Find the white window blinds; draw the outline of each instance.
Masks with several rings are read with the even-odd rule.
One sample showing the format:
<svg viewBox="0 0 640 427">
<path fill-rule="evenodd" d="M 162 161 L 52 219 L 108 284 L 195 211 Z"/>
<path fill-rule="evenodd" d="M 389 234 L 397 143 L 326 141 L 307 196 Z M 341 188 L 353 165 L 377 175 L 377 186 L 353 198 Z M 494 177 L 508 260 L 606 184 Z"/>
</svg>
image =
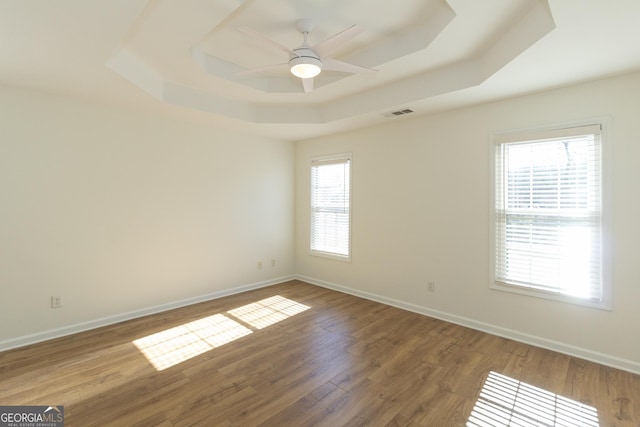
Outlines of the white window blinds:
<svg viewBox="0 0 640 427">
<path fill-rule="evenodd" d="M 350 255 L 350 165 L 351 161 L 350 156 L 341 156 L 334 158 L 328 158 L 312 160 L 311 165 L 311 252 L 316 254 L 333 256 L 343 259 L 349 259 Z"/>
<path fill-rule="evenodd" d="M 599 125 L 543 132 L 532 135 L 503 135 L 497 138 L 495 165 L 495 278 L 497 283 L 564 295 L 597 302 L 603 299 L 601 191 L 601 129 Z"/>
</svg>

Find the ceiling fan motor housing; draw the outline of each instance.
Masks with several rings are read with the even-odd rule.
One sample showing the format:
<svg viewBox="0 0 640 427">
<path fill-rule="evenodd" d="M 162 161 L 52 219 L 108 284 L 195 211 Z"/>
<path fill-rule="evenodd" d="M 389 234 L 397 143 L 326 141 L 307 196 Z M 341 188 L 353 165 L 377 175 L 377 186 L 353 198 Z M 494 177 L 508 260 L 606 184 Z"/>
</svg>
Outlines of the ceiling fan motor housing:
<svg viewBox="0 0 640 427">
<path fill-rule="evenodd" d="M 297 76 L 303 78 L 312 78 L 319 74 L 322 69 L 322 62 L 318 55 L 310 47 L 302 46 L 292 50 L 296 54 L 290 54 L 289 63 L 292 73 Z"/>
</svg>

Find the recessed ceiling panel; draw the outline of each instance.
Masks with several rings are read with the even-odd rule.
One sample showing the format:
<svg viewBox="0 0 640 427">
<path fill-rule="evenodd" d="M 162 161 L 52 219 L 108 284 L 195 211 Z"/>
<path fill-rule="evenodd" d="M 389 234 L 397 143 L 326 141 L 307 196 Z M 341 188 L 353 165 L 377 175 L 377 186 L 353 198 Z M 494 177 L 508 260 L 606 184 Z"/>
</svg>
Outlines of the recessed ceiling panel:
<svg viewBox="0 0 640 427">
<path fill-rule="evenodd" d="M 298 0 L 200 2 L 196 0 L 158 1 L 150 3 L 133 28 L 123 46 L 108 62 L 109 67 L 153 96 L 163 101 L 248 121 L 280 123 L 318 123 L 344 119 L 379 109 L 386 110 L 400 104 L 478 85 L 554 28 L 554 23 L 545 0 L 484 0 L 481 5 L 471 0 L 398 0 L 374 6 L 367 0 L 338 1 Z M 303 44 L 306 30 L 309 49 L 303 55 L 317 55 L 316 60 L 326 68 L 312 81 L 304 82 L 290 73 L 287 64 L 294 50 Z M 360 29 L 341 39 L 330 52 L 314 46 L 356 24 Z M 344 63 L 374 69 L 369 75 L 332 70 L 331 68 L 353 69 Z M 308 19 L 306 26 L 295 25 L 301 18 Z M 257 67 L 259 71 L 247 71 Z"/>
</svg>

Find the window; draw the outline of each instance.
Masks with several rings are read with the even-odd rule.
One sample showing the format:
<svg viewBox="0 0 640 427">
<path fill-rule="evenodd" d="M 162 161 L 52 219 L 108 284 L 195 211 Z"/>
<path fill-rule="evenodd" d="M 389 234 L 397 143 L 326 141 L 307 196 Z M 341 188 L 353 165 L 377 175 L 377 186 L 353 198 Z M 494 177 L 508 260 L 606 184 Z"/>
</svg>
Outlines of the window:
<svg viewBox="0 0 640 427">
<path fill-rule="evenodd" d="M 350 260 L 350 168 L 351 158 L 350 154 L 315 159 L 311 161 L 311 254 L 346 260 Z"/>
<path fill-rule="evenodd" d="M 497 136 L 495 150 L 495 192 L 494 233 L 495 237 L 494 260 L 495 288 L 604 308 L 609 308 L 609 294 L 603 269 L 602 160 L 601 124 L 524 134 L 502 134 Z"/>
</svg>

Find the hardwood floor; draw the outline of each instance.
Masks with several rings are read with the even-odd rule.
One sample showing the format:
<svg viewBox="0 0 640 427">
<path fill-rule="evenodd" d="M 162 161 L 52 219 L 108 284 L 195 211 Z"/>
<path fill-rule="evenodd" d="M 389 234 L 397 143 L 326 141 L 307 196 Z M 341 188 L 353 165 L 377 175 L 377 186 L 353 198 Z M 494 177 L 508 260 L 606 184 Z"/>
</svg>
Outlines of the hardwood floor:
<svg viewBox="0 0 640 427">
<path fill-rule="evenodd" d="M 0 405 L 65 405 L 65 426 L 516 426 L 640 426 L 640 376 L 454 325 L 388 306 L 299 282 L 294 281 L 5 352 L 0 354 Z"/>
</svg>

